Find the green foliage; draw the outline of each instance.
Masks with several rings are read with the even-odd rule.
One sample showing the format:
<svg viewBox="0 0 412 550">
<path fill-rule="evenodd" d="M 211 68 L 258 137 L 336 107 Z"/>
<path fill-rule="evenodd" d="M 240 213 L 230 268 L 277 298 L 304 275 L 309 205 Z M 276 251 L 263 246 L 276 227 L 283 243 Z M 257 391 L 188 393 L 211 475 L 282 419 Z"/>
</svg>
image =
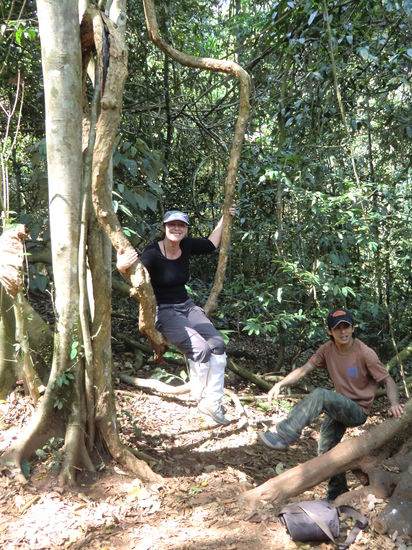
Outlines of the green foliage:
<svg viewBox="0 0 412 550">
<path fill-rule="evenodd" d="M 220 328 L 219 331 L 223 339 L 225 346 L 228 346 L 230 339 L 230 334 L 231 334 L 235 331 L 228 329 Z"/>
<path fill-rule="evenodd" d="M 28 460 L 24 459 L 21 462 L 21 470 L 26 479 L 29 479 L 30 475 L 30 464 Z"/>
<path fill-rule="evenodd" d="M 48 469 L 55 471 L 59 469 L 63 460 L 63 453 L 62 449 L 64 442 L 64 438 L 58 437 L 52 437 L 48 442 L 48 443 L 41 448 L 37 449 L 35 453 L 39 460 L 46 463 Z"/>
<path fill-rule="evenodd" d="M 114 209 L 122 220 L 125 234 L 130 237 L 136 237 L 140 240 L 145 233 L 147 226 L 142 219 L 136 218 L 136 211 L 140 212 L 142 217 L 148 211 L 153 213 L 157 212 L 159 201 L 162 195 L 162 189 L 160 175 L 166 171 L 160 152 L 151 151 L 143 139 L 137 138 L 133 141 L 123 141 L 118 147 L 113 156 L 114 180 L 114 188 L 113 195 Z"/>
<path fill-rule="evenodd" d="M 232 243 L 224 287 L 215 316 L 219 327 L 287 345 L 316 344 L 324 340 L 324 318 L 330 306 L 345 305 L 353 309 L 362 337 L 387 358 L 394 354 L 388 330 L 386 302 L 393 319 L 396 340 L 409 339 L 412 331 L 412 258 L 410 169 L 411 117 L 410 65 L 412 57 L 408 24 L 411 2 L 327 2 L 335 67 L 332 67 L 322 2 L 262 1 L 235 2 L 179 0 L 156 4 L 161 33 L 175 48 L 189 54 L 238 60 L 253 77 L 252 114 L 240 161 L 236 199 L 238 215 L 233 224 Z M 113 157 L 114 183 L 113 202 L 126 233 L 140 250 L 159 235 L 161 212 L 174 206 L 190 212 L 192 236 L 207 235 L 220 216 L 229 157 L 238 110 L 239 91 L 236 79 L 220 73 L 194 70 L 171 61 L 147 39 L 141 1 L 131 0 L 128 6 L 129 73 L 124 97 L 122 121 Z M 39 44 L 31 29 L 37 29 L 33 3 L 28 4 L 21 18 L 15 8 L 5 38 L 9 53 L 0 84 L 1 99 L 11 97 L 17 68 L 24 68 L 26 88 L 21 131 L 10 170 L 12 207 L 17 220 L 28 219 L 31 236 L 47 244 L 47 188 Z M 210 290 L 218 255 L 194 260 L 189 291 L 197 303 L 204 303 Z M 50 273 L 30 266 L 30 289 L 49 289 Z M 336 96 L 334 69 L 343 109 L 343 116 Z"/>
<path fill-rule="evenodd" d="M 257 409 L 259 409 L 265 412 L 269 412 L 270 408 L 271 408 L 268 402 L 266 401 L 257 401 L 256 404 Z"/>
<path fill-rule="evenodd" d="M 248 335 L 253 335 L 257 336 L 262 335 L 274 335 L 275 338 L 281 328 L 285 330 L 292 329 L 296 325 L 296 321 L 304 321 L 303 311 L 300 309 L 298 312 L 289 314 L 284 312 L 281 312 L 270 320 L 265 320 L 265 318 L 262 314 L 255 318 L 248 318 L 242 330 L 247 331 Z"/>
<path fill-rule="evenodd" d="M 63 374 L 58 376 L 56 380 L 56 385 L 60 388 L 64 385 L 70 386 L 71 381 L 73 381 L 75 377 L 73 373 L 68 370 L 63 373 Z"/>
<path fill-rule="evenodd" d="M 74 341 L 71 346 L 70 359 L 73 361 L 78 355 L 78 351 L 80 344 L 78 341 Z"/>
<path fill-rule="evenodd" d="M 187 375 L 183 370 L 179 376 L 169 373 L 164 369 L 160 367 L 157 367 L 151 372 L 150 377 L 153 379 L 161 381 L 167 384 L 173 383 L 175 380 L 184 381 L 187 379 Z"/>
<path fill-rule="evenodd" d="M 202 489 L 199 487 L 195 486 L 191 486 L 188 490 L 188 493 L 191 495 L 196 495 L 202 492 Z"/>
<path fill-rule="evenodd" d="M 57 376 L 55 381 L 48 383 L 51 390 L 55 389 L 59 390 L 70 387 L 75 379 L 75 375 L 72 371 L 74 366 L 71 366 L 62 373 Z M 65 403 L 65 399 L 61 392 L 57 392 L 54 398 L 54 402 L 53 406 L 58 410 L 63 409 Z"/>
</svg>

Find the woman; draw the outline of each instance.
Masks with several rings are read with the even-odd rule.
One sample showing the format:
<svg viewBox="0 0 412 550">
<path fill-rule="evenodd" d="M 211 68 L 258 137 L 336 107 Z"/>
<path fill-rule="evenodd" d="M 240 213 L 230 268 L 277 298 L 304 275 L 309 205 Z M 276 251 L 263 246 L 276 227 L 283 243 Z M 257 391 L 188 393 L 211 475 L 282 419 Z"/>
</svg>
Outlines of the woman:
<svg viewBox="0 0 412 550">
<path fill-rule="evenodd" d="M 189 218 L 187 214 L 178 210 L 172 210 L 165 213 L 163 220 L 163 239 L 148 246 L 140 256 L 140 260 L 149 272 L 157 303 L 156 327 L 165 337 L 189 358 L 191 394 L 198 403 L 199 411 L 209 416 L 218 424 L 227 426 L 230 422 L 224 413 L 222 402 L 224 391 L 224 375 L 226 363 L 225 345 L 222 337 L 200 307 L 196 306 L 188 294 L 185 287 L 190 277 L 189 262 L 192 255 L 213 253 L 221 242 L 223 216 L 219 221 L 207 239 L 188 237 Z M 117 267 L 123 275 L 135 263 L 138 257 L 136 251 L 130 249 L 126 252 L 120 249 L 117 255 Z M 230 207 L 229 212 L 231 216 L 235 216 L 235 207 Z"/>
</svg>

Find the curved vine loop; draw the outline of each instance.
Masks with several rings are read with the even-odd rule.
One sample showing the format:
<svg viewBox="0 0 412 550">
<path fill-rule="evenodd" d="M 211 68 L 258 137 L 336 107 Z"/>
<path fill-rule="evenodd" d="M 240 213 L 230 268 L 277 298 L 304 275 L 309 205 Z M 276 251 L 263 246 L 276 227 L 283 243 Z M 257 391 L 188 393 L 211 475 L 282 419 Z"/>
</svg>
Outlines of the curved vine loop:
<svg viewBox="0 0 412 550">
<path fill-rule="evenodd" d="M 226 270 L 230 240 L 231 224 L 231 217 L 228 212 L 234 200 L 235 186 L 240 158 L 240 154 L 250 113 L 250 104 L 249 100 L 251 84 L 250 75 L 236 62 L 202 57 L 197 57 L 180 52 L 167 43 L 161 38 L 158 27 L 154 0 L 143 0 L 147 27 L 149 36 L 153 43 L 159 47 L 165 54 L 182 65 L 217 72 L 231 74 L 238 79 L 240 88 L 239 109 L 230 156 L 226 180 L 225 197 L 223 208 L 223 223 L 222 236 L 219 254 L 219 259 L 213 286 L 204 308 L 207 315 L 213 312 L 216 307 L 218 297 L 222 289 Z"/>
</svg>

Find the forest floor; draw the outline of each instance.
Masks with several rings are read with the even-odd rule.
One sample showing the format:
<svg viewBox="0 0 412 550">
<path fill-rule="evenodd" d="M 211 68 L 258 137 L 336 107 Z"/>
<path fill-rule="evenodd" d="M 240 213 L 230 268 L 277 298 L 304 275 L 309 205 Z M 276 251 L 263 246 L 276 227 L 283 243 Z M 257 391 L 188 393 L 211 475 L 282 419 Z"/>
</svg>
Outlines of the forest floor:
<svg viewBox="0 0 412 550">
<path fill-rule="evenodd" d="M 246 411 L 255 421 L 254 427 L 237 418 L 233 403 L 229 399 L 225 405 L 233 422 L 225 428 L 212 425 L 198 413 L 194 404 L 177 397 L 163 396 L 124 385 L 115 374 L 115 386 L 119 425 L 122 441 L 139 452 L 163 479 L 162 483 L 144 485 L 102 454 L 97 460 L 98 472 L 94 477 L 79 472 L 77 489 L 59 489 L 56 472 L 62 457 L 52 444 L 43 449 L 43 460 L 31 461 L 29 477 L 24 485 L 18 481 L 12 467 L 3 467 L 0 474 L 0 548 L 7 550 L 16 548 L 33 550 L 63 548 L 71 549 L 200 550 L 254 550 L 332 548 L 331 544 L 294 543 L 278 519 L 280 505 L 276 503 L 266 504 L 252 515 L 239 504 L 238 497 L 241 493 L 316 455 L 319 423 L 306 429 L 301 439 L 286 452 L 268 451 L 257 442 L 257 432 L 277 421 L 297 399 L 285 396 L 281 408 L 267 411 L 260 400 L 247 401 Z M 33 412 L 32 402 L 17 388 L 7 401 L 0 404 L 0 453 L 16 439 Z M 367 550 L 412 549 L 412 542 L 380 535 L 370 526 L 360 533 L 352 547 Z M 349 430 L 344 438 L 355 437 L 384 419 L 387 406 L 385 398 L 375 400 L 373 412 L 364 426 Z M 115 368 L 117 373 L 133 366 L 134 354 L 119 345 L 114 345 Z M 252 389 L 229 373 L 227 386 L 235 390 L 239 396 L 252 396 Z M 290 500 L 298 501 L 325 497 L 326 482 Z M 385 505 L 384 501 L 369 509 L 366 502 L 359 510 L 372 520 Z M 351 491 L 358 486 L 357 479 L 349 474 L 348 480 Z M 344 540 L 349 524 L 342 523 L 340 540 Z M 254 364 L 249 361 L 250 369 L 259 373 L 257 359 Z M 267 350 L 256 350 L 256 356 L 267 357 Z M 149 377 L 146 368 L 135 375 Z M 247 343 L 249 354 L 254 347 Z"/>
</svg>

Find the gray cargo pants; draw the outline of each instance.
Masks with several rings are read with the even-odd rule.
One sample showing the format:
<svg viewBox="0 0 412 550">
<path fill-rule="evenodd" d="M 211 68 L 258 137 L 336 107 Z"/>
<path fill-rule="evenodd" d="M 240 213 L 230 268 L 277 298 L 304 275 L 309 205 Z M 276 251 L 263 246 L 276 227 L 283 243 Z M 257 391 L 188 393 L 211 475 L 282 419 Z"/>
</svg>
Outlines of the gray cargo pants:
<svg viewBox="0 0 412 550">
<path fill-rule="evenodd" d="M 192 299 L 189 299 L 183 303 L 175 304 L 162 304 L 157 307 L 156 328 L 164 335 L 167 340 L 173 344 L 190 359 L 196 362 L 205 363 L 209 361 L 211 354 L 222 355 L 225 351 L 225 345 L 222 337 L 205 314 L 202 308 L 196 306 Z"/>
</svg>

